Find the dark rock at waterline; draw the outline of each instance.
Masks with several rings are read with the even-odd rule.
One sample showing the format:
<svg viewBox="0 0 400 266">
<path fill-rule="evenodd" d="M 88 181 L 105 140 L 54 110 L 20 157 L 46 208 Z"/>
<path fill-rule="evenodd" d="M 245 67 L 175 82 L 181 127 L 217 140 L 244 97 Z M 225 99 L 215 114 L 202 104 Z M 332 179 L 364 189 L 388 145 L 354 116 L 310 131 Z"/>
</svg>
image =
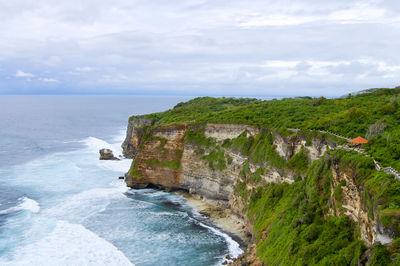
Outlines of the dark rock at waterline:
<svg viewBox="0 0 400 266">
<path fill-rule="evenodd" d="M 119 160 L 118 158 L 114 156 L 112 150 L 103 148 L 99 150 L 100 156 L 99 160 Z"/>
<path fill-rule="evenodd" d="M 124 179 L 124 176 L 119 176 L 119 179 Z"/>
</svg>

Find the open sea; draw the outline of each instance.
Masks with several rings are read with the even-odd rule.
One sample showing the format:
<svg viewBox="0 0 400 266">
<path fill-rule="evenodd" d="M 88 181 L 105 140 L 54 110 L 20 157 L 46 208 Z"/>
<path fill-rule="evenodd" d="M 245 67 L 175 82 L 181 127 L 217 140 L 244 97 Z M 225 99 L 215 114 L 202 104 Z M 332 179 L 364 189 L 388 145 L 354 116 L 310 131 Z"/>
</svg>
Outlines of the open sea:
<svg viewBox="0 0 400 266">
<path fill-rule="evenodd" d="M 187 97 L 126 96 L 4 96 L 0 98 L 0 265 L 192 265 L 220 265 L 227 254 L 234 257 L 242 252 L 238 243 L 222 231 L 206 222 L 202 216 L 188 206 L 184 198 L 175 194 L 150 189 L 140 190 L 127 189 L 123 180 L 117 179 L 129 170 L 131 160 L 99 161 L 99 148 L 111 148 L 117 156 L 122 152 L 120 145 L 124 139 L 129 115 L 162 111 L 171 108 L 179 102 L 191 99 Z"/>
</svg>

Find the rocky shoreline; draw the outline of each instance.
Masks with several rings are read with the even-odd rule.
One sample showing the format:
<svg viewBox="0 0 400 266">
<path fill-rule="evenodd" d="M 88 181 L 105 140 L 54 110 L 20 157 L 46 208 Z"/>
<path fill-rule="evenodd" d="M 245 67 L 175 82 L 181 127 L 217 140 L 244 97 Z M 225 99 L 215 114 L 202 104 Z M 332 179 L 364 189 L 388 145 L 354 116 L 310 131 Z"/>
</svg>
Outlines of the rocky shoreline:
<svg viewBox="0 0 400 266">
<path fill-rule="evenodd" d="M 192 194 L 184 192 L 178 192 L 176 193 L 184 197 L 187 201 L 188 205 L 197 211 L 201 214 L 207 217 L 214 223 L 224 231 L 231 235 L 235 236 L 240 239 L 243 246 L 243 242 L 247 246 L 251 239 L 251 237 L 246 230 L 245 221 L 236 215 L 228 208 L 223 205 L 217 201 L 208 199 L 196 194 Z"/>
</svg>

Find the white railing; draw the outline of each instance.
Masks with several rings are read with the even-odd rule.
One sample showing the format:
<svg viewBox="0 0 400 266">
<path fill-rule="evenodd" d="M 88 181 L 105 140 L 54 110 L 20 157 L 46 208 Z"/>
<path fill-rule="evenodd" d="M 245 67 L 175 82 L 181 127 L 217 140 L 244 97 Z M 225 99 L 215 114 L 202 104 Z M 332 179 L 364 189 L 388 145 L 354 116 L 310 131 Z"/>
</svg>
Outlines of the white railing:
<svg viewBox="0 0 400 266">
<path fill-rule="evenodd" d="M 342 148 L 348 151 L 348 150 L 352 150 L 362 154 L 373 159 L 375 166 L 376 170 L 386 172 L 384 173 L 393 174 L 396 178 L 396 179 L 400 181 L 400 174 L 398 171 L 391 167 L 387 167 L 383 168 L 379 162 L 375 160 L 376 159 L 367 153 L 366 153 L 364 149 L 359 147 L 353 147 L 346 145 L 338 145 L 337 148 Z M 329 131 L 322 130 L 318 130 L 320 133 L 329 134 L 342 139 L 347 140 L 347 141 L 352 139 L 337 134 Z M 293 128 L 287 128 L 291 131 L 293 132 L 297 132 L 301 129 Z"/>
<path fill-rule="evenodd" d="M 329 131 L 321 130 L 317 130 L 321 133 L 323 133 L 332 135 L 342 139 L 349 140 L 351 139 L 346 137 L 345 137 L 335 133 Z"/>
</svg>

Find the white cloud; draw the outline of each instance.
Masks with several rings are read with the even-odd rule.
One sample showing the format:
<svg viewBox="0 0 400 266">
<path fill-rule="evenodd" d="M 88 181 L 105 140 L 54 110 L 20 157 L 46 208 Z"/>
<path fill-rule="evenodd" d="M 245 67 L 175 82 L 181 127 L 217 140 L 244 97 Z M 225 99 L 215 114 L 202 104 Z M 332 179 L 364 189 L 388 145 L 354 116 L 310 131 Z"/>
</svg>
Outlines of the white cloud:
<svg viewBox="0 0 400 266">
<path fill-rule="evenodd" d="M 289 12 L 283 9 L 279 13 L 275 13 L 264 15 L 257 14 L 242 18 L 238 25 L 240 27 L 254 27 L 277 26 L 298 25 L 306 23 L 318 22 L 320 23 L 325 22 L 345 24 L 368 23 L 399 23 L 400 21 L 397 17 L 388 17 L 385 8 L 366 2 L 354 2 L 354 4 L 324 14 L 309 12 Z"/>
<path fill-rule="evenodd" d="M 44 82 L 47 83 L 57 83 L 59 82 L 58 79 L 54 78 L 39 78 L 39 80 Z"/>
<path fill-rule="evenodd" d="M 375 6 L 371 6 L 366 3 L 361 3 L 354 6 L 348 9 L 346 9 L 335 11 L 330 14 L 329 19 L 334 21 L 338 21 L 342 23 L 359 23 L 382 22 L 386 21 L 386 10 L 383 8 Z"/>
<path fill-rule="evenodd" d="M 292 61 L 274 60 L 270 60 L 265 62 L 264 66 L 269 67 L 274 67 L 278 68 L 287 67 L 295 67 L 298 63 L 299 65 L 300 61 Z"/>
<path fill-rule="evenodd" d="M 111 7 L 107 0 L 65 1 L 38 0 L 0 1 L 0 61 L 4 75 L 12 78 L 1 81 L 0 94 L 8 88 L 18 90 L 24 85 L 39 88 L 46 82 L 46 92 L 53 87 L 57 89 L 61 80 L 64 88 L 79 91 L 118 88 L 123 91 L 148 90 L 182 91 L 195 89 L 191 94 L 251 93 L 255 94 L 281 93 L 301 95 L 300 90 L 310 90 L 311 94 L 331 93 L 335 94 L 342 90 L 354 90 L 372 87 L 388 87 L 398 85 L 400 55 L 397 51 L 400 46 L 400 2 L 383 0 L 341 0 L 331 1 L 309 0 L 283 0 L 277 1 L 255 0 L 249 1 L 175 0 L 165 1 L 159 0 L 137 1 L 114 0 Z"/>
<path fill-rule="evenodd" d="M 75 70 L 79 72 L 88 72 L 93 71 L 93 68 L 88 66 L 83 66 L 85 67 L 77 67 Z"/>
<path fill-rule="evenodd" d="M 19 70 L 18 69 L 15 75 L 15 77 L 22 78 L 29 78 L 27 79 L 35 77 L 35 75 L 31 73 L 26 72 Z"/>
<path fill-rule="evenodd" d="M 273 14 L 266 16 L 262 16 L 251 18 L 250 18 L 246 21 L 242 22 L 238 24 L 240 27 L 249 27 L 270 26 L 277 26 L 296 25 L 315 21 L 316 19 L 315 17 L 309 16 L 292 16 L 284 14 Z"/>
</svg>

